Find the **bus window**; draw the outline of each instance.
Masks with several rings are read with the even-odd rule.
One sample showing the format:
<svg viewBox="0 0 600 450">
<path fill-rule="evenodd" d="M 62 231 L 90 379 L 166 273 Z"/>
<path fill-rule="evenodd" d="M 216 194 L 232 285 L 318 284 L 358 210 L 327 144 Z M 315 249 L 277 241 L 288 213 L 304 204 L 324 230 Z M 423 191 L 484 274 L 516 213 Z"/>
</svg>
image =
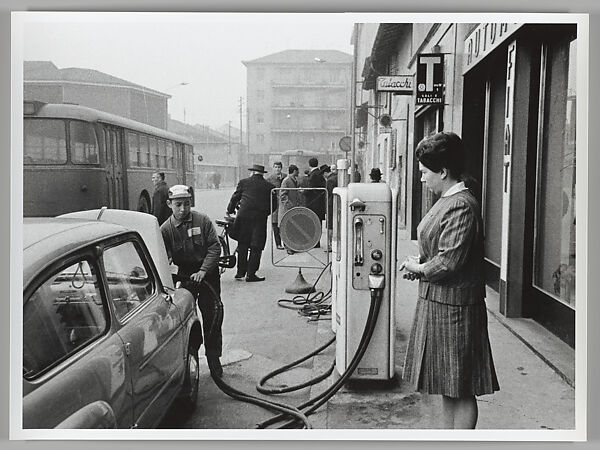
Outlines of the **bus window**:
<svg viewBox="0 0 600 450">
<path fill-rule="evenodd" d="M 65 123 L 61 120 L 35 119 L 26 119 L 24 122 L 24 164 L 65 164 L 67 161 L 66 140 Z"/>
<path fill-rule="evenodd" d="M 157 140 L 153 137 L 149 138 L 149 152 L 150 156 L 149 165 L 151 167 L 159 167 L 158 149 Z"/>
<path fill-rule="evenodd" d="M 166 160 L 167 159 L 166 152 L 166 144 L 164 140 L 159 140 L 158 142 L 159 154 L 159 160 L 158 167 L 165 169 L 167 165 Z"/>
<path fill-rule="evenodd" d="M 148 151 L 149 153 L 148 141 L 148 137 L 144 135 L 140 135 L 140 147 L 139 151 L 138 156 L 139 165 L 142 167 L 149 167 L 149 158 Z"/>
<path fill-rule="evenodd" d="M 139 154 L 139 138 L 137 134 L 129 132 L 128 135 L 129 159 L 129 166 L 139 166 L 138 156 Z"/>
<path fill-rule="evenodd" d="M 94 129 L 92 124 L 78 121 L 72 121 L 70 124 L 70 138 L 71 160 L 72 164 L 98 164 L 99 160 L 98 155 L 98 146 Z"/>
<path fill-rule="evenodd" d="M 175 167 L 174 162 L 174 148 L 173 143 L 168 141 L 166 144 L 167 156 L 167 168 L 172 169 Z"/>
</svg>

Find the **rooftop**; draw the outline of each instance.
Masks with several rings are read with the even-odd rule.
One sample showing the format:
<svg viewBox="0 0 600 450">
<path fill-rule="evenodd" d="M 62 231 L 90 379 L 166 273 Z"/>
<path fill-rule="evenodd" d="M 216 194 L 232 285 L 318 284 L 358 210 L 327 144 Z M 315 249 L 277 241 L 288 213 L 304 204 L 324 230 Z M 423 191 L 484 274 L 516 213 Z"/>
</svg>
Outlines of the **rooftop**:
<svg viewBox="0 0 600 450">
<path fill-rule="evenodd" d="M 117 87 L 124 87 L 153 93 L 160 96 L 170 98 L 170 95 L 113 76 L 93 69 L 79 68 L 74 67 L 59 69 L 52 61 L 24 61 L 24 82 L 56 82 L 60 81 L 85 84 L 110 85 Z"/>
<path fill-rule="evenodd" d="M 351 64 L 352 60 L 352 55 L 336 50 L 285 50 L 280 52 L 268 55 L 252 60 L 246 61 L 242 61 L 244 65 L 255 64 L 279 64 L 283 63 L 294 64 L 315 64 L 315 58 L 321 59 L 324 63 L 345 64 Z"/>
</svg>

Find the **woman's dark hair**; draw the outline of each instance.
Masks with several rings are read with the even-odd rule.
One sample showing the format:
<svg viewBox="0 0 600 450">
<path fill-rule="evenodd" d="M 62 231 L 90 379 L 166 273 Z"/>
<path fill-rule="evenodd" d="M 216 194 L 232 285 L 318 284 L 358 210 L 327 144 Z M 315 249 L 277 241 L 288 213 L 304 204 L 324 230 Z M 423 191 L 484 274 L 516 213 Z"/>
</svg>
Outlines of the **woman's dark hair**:
<svg viewBox="0 0 600 450">
<path fill-rule="evenodd" d="M 463 174 L 465 158 L 463 146 L 461 138 L 453 132 L 440 132 L 425 138 L 417 145 L 416 152 L 416 157 L 419 162 L 432 171 L 438 173 L 444 168 L 448 170 L 450 176 L 457 180 L 461 180 Z"/>
</svg>

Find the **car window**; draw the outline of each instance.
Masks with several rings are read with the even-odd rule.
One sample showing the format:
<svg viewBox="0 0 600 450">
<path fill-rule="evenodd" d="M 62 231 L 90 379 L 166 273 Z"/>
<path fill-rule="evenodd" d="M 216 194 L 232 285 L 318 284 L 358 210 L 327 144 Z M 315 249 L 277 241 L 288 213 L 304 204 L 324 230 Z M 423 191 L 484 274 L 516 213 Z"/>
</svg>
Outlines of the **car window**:
<svg viewBox="0 0 600 450">
<path fill-rule="evenodd" d="M 48 278 L 24 303 L 23 316 L 23 372 L 26 377 L 32 377 L 69 355 L 104 333 L 108 323 L 96 275 L 97 272 L 88 261 L 82 259 Z"/>
<path fill-rule="evenodd" d="M 147 300 L 154 292 L 155 283 L 150 271 L 144 262 L 145 258 L 134 242 L 128 241 L 104 250 L 103 260 L 108 282 L 108 288 L 109 296 L 114 306 L 116 318 L 120 320 Z"/>
</svg>

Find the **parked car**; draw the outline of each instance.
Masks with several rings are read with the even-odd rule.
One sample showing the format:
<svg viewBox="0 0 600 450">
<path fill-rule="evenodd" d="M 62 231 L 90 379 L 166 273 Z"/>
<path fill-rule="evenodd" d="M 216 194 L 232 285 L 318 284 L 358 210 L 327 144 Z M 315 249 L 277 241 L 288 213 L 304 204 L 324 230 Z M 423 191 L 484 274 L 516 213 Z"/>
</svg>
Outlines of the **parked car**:
<svg viewBox="0 0 600 450">
<path fill-rule="evenodd" d="M 166 253 L 156 218 L 144 213 L 103 209 L 69 214 L 58 218 L 24 218 L 23 261 L 23 428 L 149 428 L 157 426 L 174 401 L 190 412 L 196 406 L 199 378 L 198 350 L 203 338 L 193 296 L 186 289 L 174 289 Z"/>
</svg>

